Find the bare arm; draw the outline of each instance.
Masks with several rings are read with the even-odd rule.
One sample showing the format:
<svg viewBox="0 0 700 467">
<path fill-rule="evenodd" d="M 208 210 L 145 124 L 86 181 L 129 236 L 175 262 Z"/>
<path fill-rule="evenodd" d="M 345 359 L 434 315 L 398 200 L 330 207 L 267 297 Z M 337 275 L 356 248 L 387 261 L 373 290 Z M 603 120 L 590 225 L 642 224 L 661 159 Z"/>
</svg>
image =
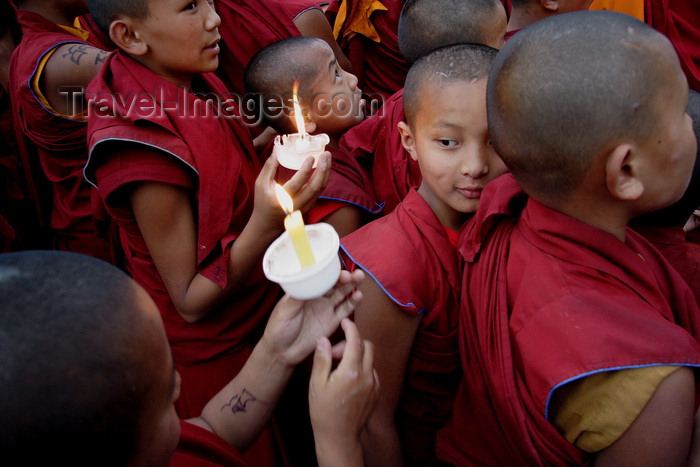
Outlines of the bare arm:
<svg viewBox="0 0 700 467">
<path fill-rule="evenodd" d="M 360 286 L 365 299 L 355 312 L 355 321 L 364 338 L 372 342 L 376 350 L 375 367 L 381 383 L 378 405 L 368 421 L 367 427 L 362 436 L 362 442 L 367 465 L 386 467 L 403 465 L 401 444 L 395 422 L 395 414 L 403 389 L 406 369 L 413 344 L 420 322 L 420 317 L 412 316 L 401 310 L 386 294 L 374 280 L 367 280 Z"/>
<path fill-rule="evenodd" d="M 330 335 L 353 310 L 356 304 L 362 297 L 361 293 L 352 291 L 364 276 L 360 273 L 351 274 L 344 270 L 335 288 L 322 297 L 306 301 L 298 301 L 286 295 L 276 306 L 266 327 L 264 335 L 254 349 L 251 356 L 237 376 L 205 406 L 201 416 L 189 421 L 215 433 L 242 451 L 254 441 L 268 422 L 295 366 L 312 353 L 320 338 Z"/>
<path fill-rule="evenodd" d="M 277 160 L 271 156 L 266 162 L 256 182 L 254 211 L 245 227 L 231 248 L 229 258 L 229 273 L 227 285 L 224 289 L 197 272 L 197 232 L 192 199 L 187 191 L 174 185 L 152 182 L 139 183 L 132 191 L 130 201 L 135 217 L 147 246 L 160 275 L 176 308 L 183 318 L 189 322 L 196 322 L 220 307 L 230 296 L 238 290 L 261 259 L 267 247 L 282 232 L 284 215 L 274 192 L 274 177 L 277 167 Z M 295 198 L 295 209 L 308 210 L 325 186 L 330 168 L 330 154 L 326 153 L 326 157 L 321 159 L 319 166 L 306 184 L 307 178 L 312 171 L 310 158 L 284 187 Z"/>
<path fill-rule="evenodd" d="M 663 380 L 646 406 L 628 430 L 612 445 L 598 454 L 595 461 L 596 467 L 607 466 L 621 466 L 626 465 L 638 467 L 653 466 L 665 467 L 685 465 L 689 456 L 693 431 L 695 386 L 693 371 L 685 366 L 671 374 Z"/>
<path fill-rule="evenodd" d="M 62 115 L 79 115 L 85 107 L 84 95 L 81 94 L 98 73 L 108 54 L 106 51 L 80 43 L 68 43 L 58 47 L 47 62 L 42 74 L 39 86 L 42 93 L 54 110 Z"/>
<path fill-rule="evenodd" d="M 315 8 L 311 8 L 298 15 L 294 20 L 295 25 L 302 35 L 316 37 L 325 41 L 329 44 L 333 51 L 339 66 L 344 70 L 352 73 L 352 65 L 341 49 L 334 37 L 332 29 L 322 10 Z"/>
</svg>

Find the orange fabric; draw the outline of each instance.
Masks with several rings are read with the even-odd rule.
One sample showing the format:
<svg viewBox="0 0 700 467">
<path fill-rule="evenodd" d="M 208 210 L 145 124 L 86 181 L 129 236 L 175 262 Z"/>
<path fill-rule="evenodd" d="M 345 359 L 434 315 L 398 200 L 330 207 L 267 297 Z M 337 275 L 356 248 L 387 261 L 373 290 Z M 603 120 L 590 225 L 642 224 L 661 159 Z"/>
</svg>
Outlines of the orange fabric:
<svg viewBox="0 0 700 467">
<path fill-rule="evenodd" d="M 380 42 L 380 36 L 370 19 L 372 15 L 375 11 L 387 11 L 387 8 L 378 0 L 356 0 L 351 2 L 346 0 L 341 3 L 334 25 L 334 36 L 337 40 L 341 38 L 345 39 L 349 39 L 358 34 L 362 35 L 378 43 Z M 348 14 L 348 6 L 349 2 L 351 11 Z"/>
<path fill-rule="evenodd" d="M 606 10 L 624 13 L 634 17 L 644 22 L 644 0 L 594 0 L 588 10 Z"/>
</svg>

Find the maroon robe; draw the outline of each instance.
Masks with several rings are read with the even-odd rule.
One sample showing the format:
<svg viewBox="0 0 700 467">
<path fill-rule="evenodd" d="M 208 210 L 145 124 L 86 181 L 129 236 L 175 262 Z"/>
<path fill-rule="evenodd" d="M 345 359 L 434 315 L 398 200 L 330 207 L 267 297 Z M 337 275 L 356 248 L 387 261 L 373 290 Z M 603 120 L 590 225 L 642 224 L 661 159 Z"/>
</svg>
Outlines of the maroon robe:
<svg viewBox="0 0 700 467">
<path fill-rule="evenodd" d="M 341 47 L 353 66 L 353 73 L 358 79 L 358 87 L 373 99 L 380 96 L 383 101 L 387 100 L 404 86 L 404 82 L 410 66 L 401 53 L 398 46 L 398 23 L 404 0 L 380 0 L 387 10 L 374 12 L 370 19 L 380 38 L 379 44 L 359 34 L 346 41 L 338 37 Z M 333 22 L 341 1 L 332 0 L 327 10 L 327 15 Z M 351 2 L 348 8 L 352 8 L 353 0 L 342 0 Z"/>
<path fill-rule="evenodd" d="M 340 140 L 340 147 L 351 152 L 367 170 L 370 175 L 378 203 L 384 204 L 383 214 L 389 214 L 406 196 L 411 188 L 420 186 L 422 178 L 418 163 L 412 159 L 403 147 L 397 123 L 405 121 L 403 106 L 403 88 L 385 102 L 384 106 L 374 115 L 347 131 Z"/>
<path fill-rule="evenodd" d="M 293 21 L 300 14 L 310 8 L 318 8 L 319 2 L 314 0 L 216 0 L 215 5 L 216 9 L 221 18 L 221 24 L 219 31 L 222 37 L 218 74 L 230 91 L 245 95 L 244 78 L 244 70 L 253 56 L 264 47 L 280 40 L 301 35 Z"/>
<path fill-rule="evenodd" d="M 448 419 L 461 373 L 457 333 L 458 307 L 461 284 L 458 255 L 444 228 L 430 207 L 415 190 L 411 190 L 404 201 L 390 214 L 370 223 L 340 240 L 345 260 L 363 269 L 399 307 L 407 313 L 421 318 L 406 370 L 405 384 L 396 414 L 397 426 L 401 439 L 405 459 L 413 465 L 435 465 L 435 438 L 437 431 Z"/>
<path fill-rule="evenodd" d="M 624 244 L 610 234 L 527 199 L 511 175 L 503 175 L 486 186 L 477 213 L 461 233 L 459 250 L 465 261 L 460 312 L 460 341 L 464 378 L 457 395 L 452 418 L 438 436 L 438 458 L 460 465 L 582 465 L 591 461 L 591 457 L 568 442 L 547 419 L 551 394 L 560 386 L 597 372 L 657 365 L 699 366 L 700 362 L 700 317 L 697 303 L 687 285 L 651 244 L 628 228 Z"/>
<path fill-rule="evenodd" d="M 93 192 L 82 176 L 82 170 L 87 159 L 86 122 L 60 117 L 47 110 L 40 102 L 30 83 L 38 71 L 38 62 L 46 54 L 60 45 L 71 43 L 82 44 L 87 43 L 57 25 L 32 12 L 17 10 L 18 19 L 22 27 L 23 39 L 12 55 L 10 66 L 10 89 L 18 142 L 32 197 L 38 201 L 38 210 L 45 220 L 50 218 L 50 226 L 55 236 L 56 248 L 88 254 L 110 261 L 114 259 L 108 242 L 97 234 L 92 214 Z"/>
<path fill-rule="evenodd" d="M 696 1 L 674 0 L 645 0 L 645 22 L 669 38 L 673 44 L 679 57 L 682 68 L 688 80 L 689 88 L 700 92 L 700 4 Z"/>
<path fill-rule="evenodd" d="M 176 403 L 181 419 L 198 416 L 206 403 L 239 372 L 248 358 L 261 329 L 280 295 L 280 288 L 263 277 L 262 260 L 237 293 L 217 312 L 194 324 L 186 322 L 176 310 L 146 246 L 128 202 L 120 193 L 122 188 L 131 183 L 153 181 L 172 184 L 190 190 L 196 203 L 198 252 L 197 271 L 223 288 L 226 284 L 230 247 L 245 226 L 253 209 L 254 184 L 261 167 L 253 147 L 250 134 L 239 118 L 226 111 L 228 105 L 207 107 L 203 100 L 164 79 L 118 51 L 108 58 L 101 72 L 87 89 L 93 100 L 90 105 L 89 136 L 90 155 L 85 171 L 86 177 L 96 185 L 109 213 L 119 226 L 128 271 L 149 293 L 159 307 L 182 382 L 181 396 Z M 214 97 L 227 94 L 222 83 L 212 72 L 195 77 L 193 87 Z M 277 465 L 272 459 L 276 452 L 267 442 L 259 440 L 246 454 L 259 465 Z M 129 151 L 122 153 L 111 149 L 114 141 L 133 142 L 132 150 L 142 144 L 161 149 L 164 153 L 148 157 Z"/>
<path fill-rule="evenodd" d="M 675 268 L 690 287 L 694 294 L 699 305 L 700 303 L 700 245 L 687 241 L 687 235 L 681 226 L 673 227 L 646 227 L 634 226 L 633 228 L 655 246 L 672 266 Z"/>
<path fill-rule="evenodd" d="M 181 431 L 179 443 L 169 465 L 171 467 L 214 467 L 218 466 L 233 467 L 247 467 L 251 466 L 243 457 L 237 449 L 215 434 L 205 429 L 184 421 L 180 421 Z"/>
</svg>

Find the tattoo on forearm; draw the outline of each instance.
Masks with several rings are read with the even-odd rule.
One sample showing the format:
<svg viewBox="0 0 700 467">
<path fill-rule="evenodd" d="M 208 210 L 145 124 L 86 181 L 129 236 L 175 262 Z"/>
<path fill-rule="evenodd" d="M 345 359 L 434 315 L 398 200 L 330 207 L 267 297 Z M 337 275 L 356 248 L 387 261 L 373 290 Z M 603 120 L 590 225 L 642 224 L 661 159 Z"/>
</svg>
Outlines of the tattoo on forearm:
<svg viewBox="0 0 700 467">
<path fill-rule="evenodd" d="M 227 404 L 224 404 L 221 408 L 222 413 L 225 409 L 229 409 L 233 414 L 240 412 L 245 412 L 248 403 L 258 401 L 258 399 L 251 393 L 244 388 L 241 394 L 234 395 Z"/>
<path fill-rule="evenodd" d="M 77 65 L 79 65 L 80 61 L 83 56 L 88 54 L 88 46 L 81 44 L 76 44 L 70 46 L 67 51 L 67 52 L 62 55 L 62 58 L 67 58 Z"/>
</svg>

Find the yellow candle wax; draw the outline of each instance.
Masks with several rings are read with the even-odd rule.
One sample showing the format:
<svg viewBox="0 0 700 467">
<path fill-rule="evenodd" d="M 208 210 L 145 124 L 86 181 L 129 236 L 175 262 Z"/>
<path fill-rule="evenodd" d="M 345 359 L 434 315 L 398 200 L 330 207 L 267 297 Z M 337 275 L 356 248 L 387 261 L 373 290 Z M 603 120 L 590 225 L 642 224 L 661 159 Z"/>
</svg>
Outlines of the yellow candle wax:
<svg viewBox="0 0 700 467">
<path fill-rule="evenodd" d="M 294 211 L 285 217 L 284 226 L 290 237 L 294 248 L 301 265 L 302 269 L 314 264 L 315 260 L 308 236 L 306 232 L 301 213 L 300 211 Z"/>
</svg>

